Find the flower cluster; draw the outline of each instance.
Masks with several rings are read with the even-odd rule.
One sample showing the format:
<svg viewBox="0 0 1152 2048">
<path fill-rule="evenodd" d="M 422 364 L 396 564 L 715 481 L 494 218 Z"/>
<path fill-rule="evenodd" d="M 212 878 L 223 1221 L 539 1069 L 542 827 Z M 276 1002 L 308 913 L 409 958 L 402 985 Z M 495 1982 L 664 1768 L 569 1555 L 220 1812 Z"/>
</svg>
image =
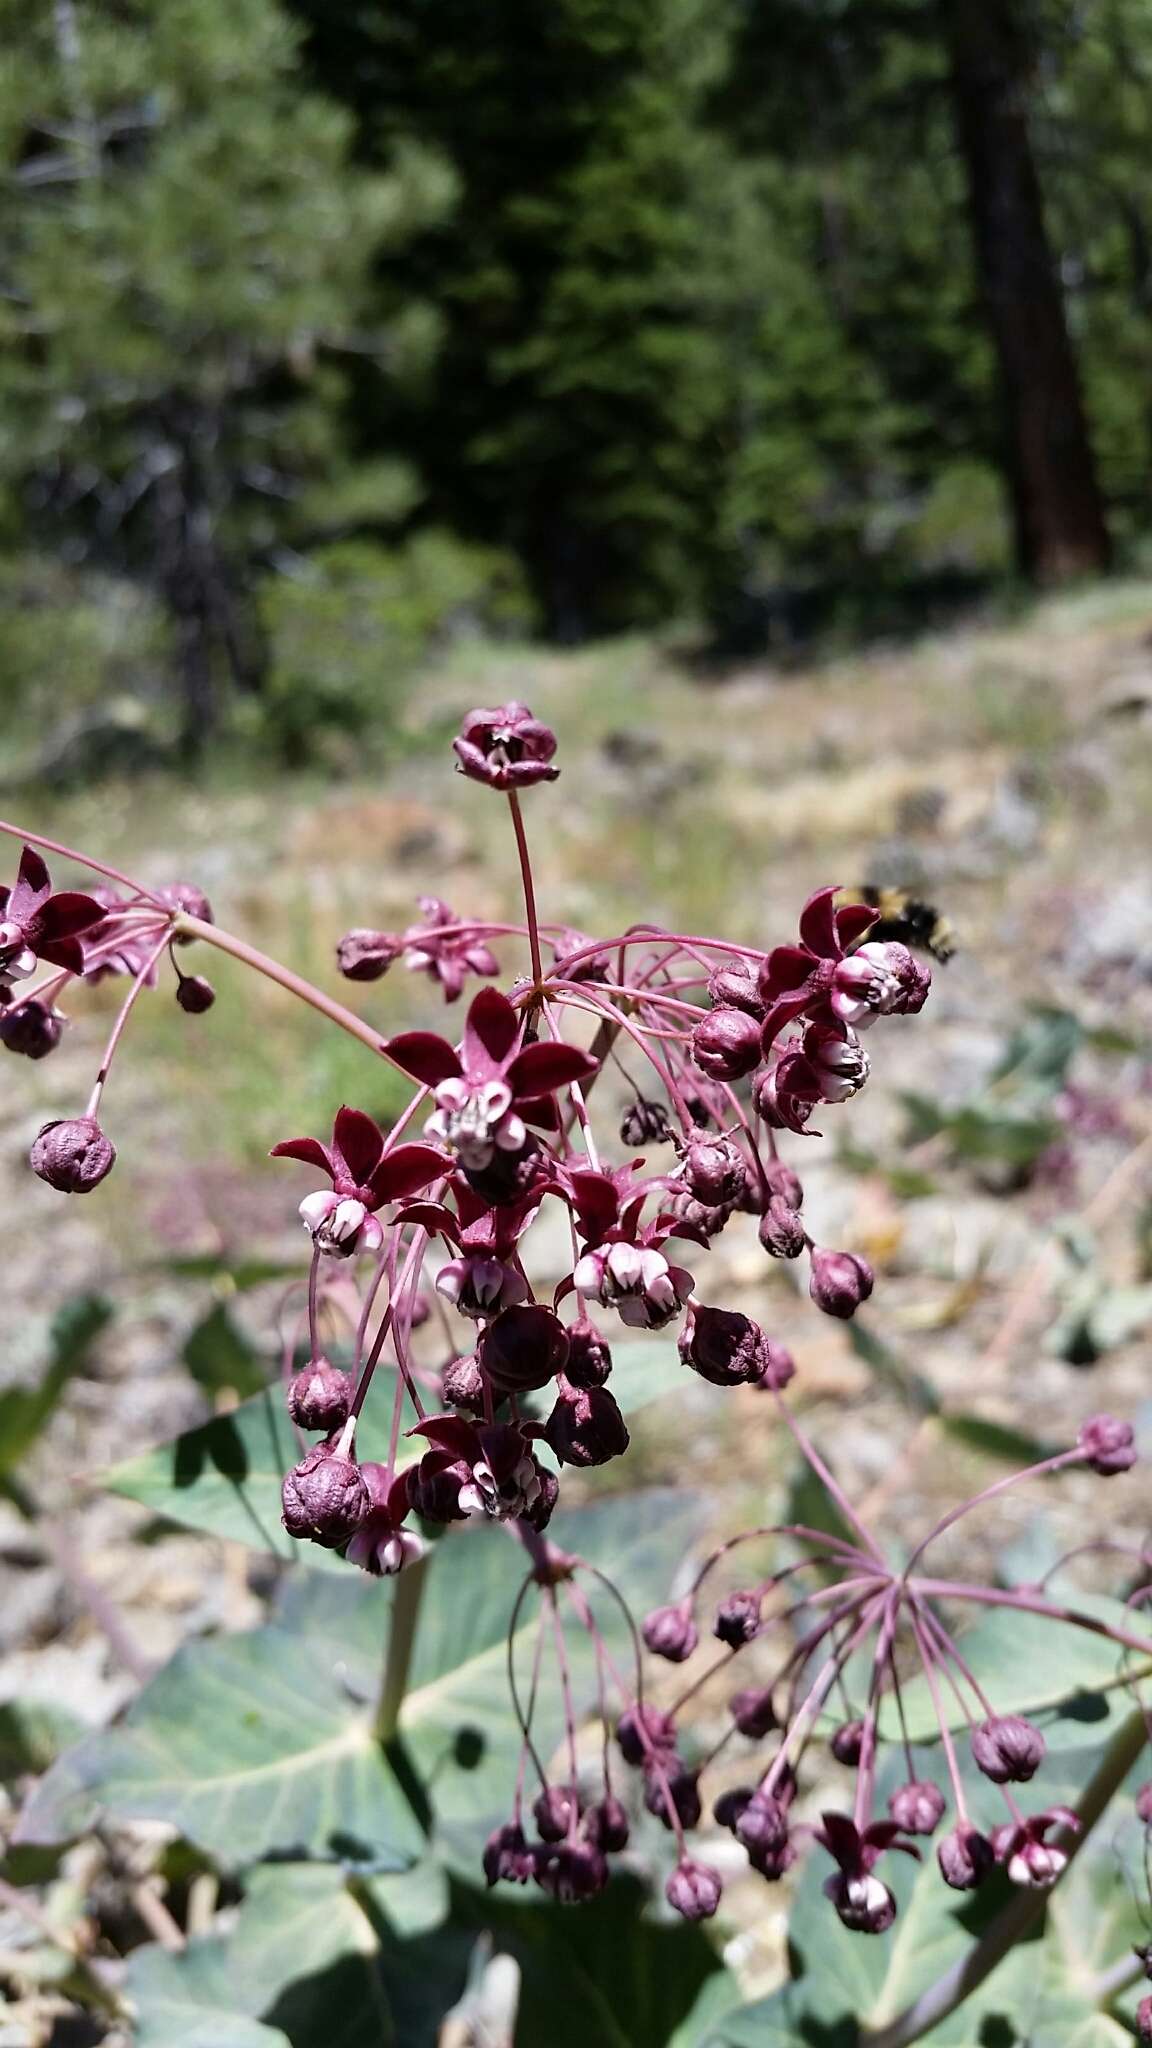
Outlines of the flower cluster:
<svg viewBox="0 0 1152 2048">
<path fill-rule="evenodd" d="M 502 1523 L 530 1559 L 519 1602 L 538 1594 L 542 1621 L 526 1704 L 515 1698 L 524 1743 L 512 1817 L 487 1846 L 485 1872 L 574 1900 L 598 1892 L 631 1827 L 618 1773 L 635 1770 L 643 1803 L 672 1832 L 677 1852 L 667 1900 L 689 1919 L 716 1911 L 722 1877 L 687 1846 L 704 1813 L 704 1775 L 730 1743 L 772 1744 L 738 1788 L 720 1787 L 711 1810 L 765 1880 L 780 1879 L 808 1836 L 832 1857 L 827 1895 L 847 1927 L 878 1933 L 896 1913 L 883 1860 L 938 1830 L 949 1803 L 907 1755 L 907 1779 L 876 1812 L 877 1746 L 899 1734 L 907 1672 L 919 1666 L 937 1703 L 954 1817 L 937 1850 L 944 1882 L 966 1890 L 1001 1862 L 1016 1883 L 1049 1884 L 1061 1871 L 1073 1816 L 1059 1805 L 1025 1812 L 1015 1794 L 1043 1761 L 1043 1736 L 986 1699 L 945 1619 L 951 1603 L 990 1601 L 1067 1619 L 1042 1590 L 990 1591 L 933 1579 L 922 1568 L 923 1543 L 897 1572 L 842 1495 L 781 1398 L 796 1370 L 789 1352 L 748 1315 L 703 1299 L 696 1269 L 738 1211 L 754 1218 L 766 1258 L 807 1262 L 808 1295 L 821 1313 L 848 1320 L 873 1292 L 874 1274 L 859 1253 L 815 1243 L 805 1220 L 803 1181 L 778 1151 L 782 1134 L 811 1137 L 813 1116 L 851 1100 L 871 1071 L 863 1037 L 879 1019 L 918 1013 L 931 977 L 904 945 L 869 939 L 874 913 L 826 886 L 803 905 L 796 942 L 765 948 L 641 925 L 598 939 L 539 919 L 520 802 L 524 789 L 556 779 L 555 738 L 522 704 L 469 713 L 455 746 L 461 772 L 507 802 L 524 885 L 523 923 L 470 922 L 429 896 L 406 932 L 357 927 L 339 941 L 336 965 L 352 983 L 375 982 L 398 961 L 457 1001 L 469 977 L 496 978 L 502 941 L 526 943 L 530 972 L 473 994 L 458 1038 L 412 1029 L 385 1039 L 359 1016 L 213 925 L 208 903 L 188 884 L 150 892 L 105 868 L 92 894 L 54 893 L 40 853 L 25 845 L 15 885 L 0 896 L 0 1040 L 33 1059 L 53 1050 L 63 1024 L 56 1002 L 70 982 L 130 978 L 85 1113 L 44 1127 L 31 1152 L 35 1172 L 68 1193 L 98 1186 L 116 1159 L 98 1118 L 103 1087 L 135 1002 L 169 960 L 183 1010 L 208 1009 L 212 987 L 178 966 L 175 949 L 194 937 L 216 944 L 312 1004 L 414 1084 L 405 1109 L 387 1131 L 361 1108 L 340 1107 L 329 1137 L 287 1137 L 271 1149 L 317 1177 L 298 1204 L 311 1248 L 285 1396 L 301 1454 L 282 1482 L 285 1529 L 378 1576 L 414 1565 L 438 1525 Z M 692 1757 L 681 1719 L 698 1679 L 667 1709 L 650 1703 L 639 1667 L 621 1674 L 588 1594 L 606 1582 L 547 1538 L 566 1468 L 597 1467 L 624 1454 L 630 1438 L 613 1377 L 612 1330 L 669 1330 L 684 1369 L 717 1388 L 755 1387 L 837 1501 L 850 1539 L 795 1525 L 761 1532 L 789 1553 L 764 1579 L 712 1598 L 711 1572 L 747 1538 L 735 1538 L 703 1566 L 689 1592 L 643 1620 L 643 1643 L 654 1658 L 679 1666 L 711 1635 L 720 1664 L 779 1641 L 777 1668 L 732 1692 L 729 1730 L 708 1759 Z M 811 1742 L 828 1736 L 833 1693 L 847 1706 L 830 1748 L 857 1776 L 852 1812 L 797 1820 L 801 1765 Z M 594 1785 L 581 1767 L 562 1615 L 591 1647 L 601 1724 L 615 1726 L 618 1764 L 602 1741 Z M 550 1780 L 532 1734 L 545 1643 L 559 1659 L 569 1750 L 564 1778 Z M 1106 1477 L 1134 1459 L 1128 1425 L 1100 1416 L 1042 1470 L 1079 1462 Z M 972 1821 L 944 1696 L 960 1701 L 975 1767 L 1004 1794 L 1005 1819 L 989 1831 Z M 533 1227 L 546 1211 L 560 1224 L 564 1269 L 540 1272 Z M 357 1435 L 368 1400 L 381 1400 L 385 1457 L 361 1457 Z M 348 1351 L 333 1359 L 325 1322 L 346 1321 Z M 540 1785 L 526 1820 L 529 1771 Z"/>
</svg>

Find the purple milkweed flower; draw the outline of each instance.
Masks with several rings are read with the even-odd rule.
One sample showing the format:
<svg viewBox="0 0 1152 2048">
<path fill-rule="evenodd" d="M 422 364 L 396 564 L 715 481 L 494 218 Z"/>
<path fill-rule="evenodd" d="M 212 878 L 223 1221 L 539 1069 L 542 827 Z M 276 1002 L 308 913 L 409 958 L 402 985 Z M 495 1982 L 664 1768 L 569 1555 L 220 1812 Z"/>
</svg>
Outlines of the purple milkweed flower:
<svg viewBox="0 0 1152 2048">
<path fill-rule="evenodd" d="M 896 1914 L 895 1900 L 887 1886 L 873 1876 L 875 1864 L 883 1852 L 895 1849 L 919 1859 L 919 1849 L 902 1838 L 894 1822 L 874 1822 L 861 1832 L 848 1817 L 835 1813 L 824 1813 L 814 1834 L 838 1864 L 838 1871 L 825 1882 L 824 1889 L 844 1924 L 854 1931 L 879 1933 L 891 1926 Z"/>
<path fill-rule="evenodd" d="M 1138 1818 L 1146 1826 L 1152 1826 L 1152 1780 L 1145 1783 L 1138 1789 L 1135 1800 L 1135 1807 Z"/>
<path fill-rule="evenodd" d="M 628 1327 L 660 1329 L 679 1314 L 695 1286 L 691 1273 L 669 1263 L 662 1253 L 652 1248 L 618 1240 L 584 1254 L 574 1268 L 573 1280 L 578 1293 L 615 1309 Z"/>
<path fill-rule="evenodd" d="M 786 1806 L 772 1794 L 757 1790 L 742 1806 L 733 1823 L 733 1832 L 750 1853 L 766 1857 L 779 1855 L 786 1848 L 789 1838 L 789 1823 Z"/>
<path fill-rule="evenodd" d="M 819 1083 L 821 1100 L 834 1105 L 850 1100 L 864 1085 L 870 1074 L 870 1059 L 853 1031 L 847 1026 L 836 1028 L 821 1024 L 810 1024 L 805 1031 L 801 1043 L 801 1052 Z"/>
<path fill-rule="evenodd" d="M 417 1029 L 389 1039 L 386 1050 L 393 1063 L 432 1091 L 437 1108 L 425 1126 L 426 1136 L 455 1156 L 466 1170 L 477 1172 L 488 1167 L 496 1150 L 519 1154 L 527 1140 L 525 1118 L 537 1121 L 543 1102 L 563 1086 L 596 1074 L 598 1061 L 580 1049 L 554 1040 L 522 1045 L 523 1019 L 507 998 L 494 989 L 484 989 L 473 1000 L 468 1011 L 459 1053 L 443 1036 Z"/>
<path fill-rule="evenodd" d="M 408 927 L 401 936 L 404 966 L 411 972 L 423 972 L 440 985 L 448 1002 L 458 1000 L 469 973 L 486 978 L 499 974 L 499 962 L 487 944 L 469 931 L 448 928 L 459 927 L 462 921 L 443 900 L 429 895 L 417 899 L 425 921 Z"/>
<path fill-rule="evenodd" d="M 1006 1826 L 997 1858 L 1007 1866 L 1007 1873 L 1012 1882 L 1025 1887 L 1048 1888 L 1061 1876 L 1069 1860 L 1067 1852 L 1045 1840 L 1051 1827 L 1060 1826 L 1077 1833 L 1081 1824 L 1073 1809 L 1060 1805 L 1023 1819 L 1019 1824 Z"/>
<path fill-rule="evenodd" d="M 424 1436 L 432 1447 L 407 1474 L 408 1499 L 413 1510 L 426 1519 L 443 1522 L 484 1518 L 499 1521 L 531 1518 L 545 1497 L 545 1475 L 532 1452 L 528 1432 L 534 1426 L 510 1423 L 474 1424 L 458 1414 L 428 1418 L 409 1433 Z"/>
<path fill-rule="evenodd" d="M 799 944 L 774 947 L 765 958 L 758 977 L 759 994 L 766 1014 L 763 1043 L 767 1053 L 783 1025 L 805 1014 L 811 1015 L 830 1005 L 837 974 L 850 948 L 876 920 L 876 911 L 860 904 L 834 909 L 837 885 L 820 889 L 806 901 L 799 918 Z"/>
<path fill-rule="evenodd" d="M 283 1141 L 272 1148 L 272 1157 L 287 1157 L 317 1167 L 329 1176 L 333 1187 L 305 1197 L 299 1209 L 319 1251 L 345 1258 L 362 1249 L 378 1250 L 383 1241 L 383 1231 L 373 1212 L 388 1202 L 412 1194 L 444 1174 L 448 1166 L 443 1154 L 424 1144 L 402 1144 L 386 1149 L 384 1137 L 374 1120 L 361 1111 L 344 1106 L 336 1114 L 331 1143 L 326 1146 L 311 1136 Z"/>
<path fill-rule="evenodd" d="M 492 1317 L 523 1302 L 529 1292 L 528 1283 L 517 1269 L 491 1254 L 468 1252 L 441 1267 L 435 1277 L 435 1288 L 463 1315 L 475 1320 Z"/>
<path fill-rule="evenodd" d="M 663 1756 L 675 1754 L 676 1730 L 672 1717 L 654 1706 L 637 1702 L 620 1716 L 616 1729 L 616 1739 L 625 1763 L 639 1767 L 654 1752 Z"/>
<path fill-rule="evenodd" d="M 367 1460 L 360 1468 L 368 1493 L 370 1508 L 349 1541 L 346 1553 L 348 1561 L 376 1577 L 393 1576 L 425 1556 L 426 1544 L 417 1533 L 403 1526 L 409 1507 L 407 1475 L 390 1476 L 387 1467 Z"/>
<path fill-rule="evenodd" d="M 93 896 L 73 891 L 53 893 L 48 868 L 39 853 L 29 846 L 23 847 L 15 885 L 0 887 L 0 985 L 30 978 L 39 959 L 77 974 L 84 972 L 84 954 L 79 935 L 100 922 L 104 912 Z"/>
<path fill-rule="evenodd" d="M 906 946 L 898 942 L 871 942 L 860 947 L 852 956 L 840 962 L 834 973 L 831 1007 L 841 1023 L 862 1030 L 881 1015 L 918 1013 L 923 1007 L 931 986 L 931 971 L 927 966 L 917 962 Z"/>
<path fill-rule="evenodd" d="M 90 1192 L 106 1178 L 115 1164 L 116 1150 L 94 1117 L 86 1116 L 78 1119 L 52 1121 L 42 1127 L 30 1151 L 29 1162 L 34 1172 L 58 1191 L 79 1194 Z"/>
<path fill-rule="evenodd" d="M 568 1329 L 568 1357 L 564 1368 L 566 1377 L 572 1385 L 590 1389 L 604 1385 L 611 1375 L 612 1363 L 610 1348 L 587 1316 L 582 1315 Z"/>
<path fill-rule="evenodd" d="M 602 1851 L 588 1840 L 543 1845 L 535 1852 L 533 1874 L 538 1885 L 559 1903 L 577 1903 L 597 1896 L 606 1886 L 609 1873 L 606 1859 Z"/>
<path fill-rule="evenodd" d="M 665 1896 L 672 1909 L 687 1920 L 696 1921 L 712 1917 L 717 1909 L 723 1891 L 722 1879 L 715 1869 L 696 1860 L 684 1859 L 673 1870 L 665 1885 Z"/>
<path fill-rule="evenodd" d="M 493 709 L 474 709 L 465 716 L 459 736 L 453 742 L 460 772 L 501 792 L 556 779 L 561 771 L 552 763 L 558 741 L 550 728 L 535 718 L 527 706 L 515 701 Z"/>
<path fill-rule="evenodd" d="M 992 1716 L 972 1732 L 971 1745 L 973 1759 L 984 1775 L 996 1784 L 1028 1782 L 1042 1763 L 1046 1750 L 1045 1739 L 1039 1730 L 1021 1716 Z"/>
<path fill-rule="evenodd" d="M 739 1732 L 747 1737 L 760 1740 L 778 1725 L 771 1688 L 745 1688 L 733 1695 L 728 1703 L 729 1711 Z"/>
</svg>

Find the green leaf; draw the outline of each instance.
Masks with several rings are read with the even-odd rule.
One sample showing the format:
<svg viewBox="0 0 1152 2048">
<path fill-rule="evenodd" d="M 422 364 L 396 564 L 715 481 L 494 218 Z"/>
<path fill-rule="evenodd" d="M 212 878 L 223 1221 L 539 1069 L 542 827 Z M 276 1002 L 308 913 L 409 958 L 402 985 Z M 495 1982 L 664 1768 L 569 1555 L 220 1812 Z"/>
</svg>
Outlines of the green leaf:
<svg viewBox="0 0 1152 2048">
<path fill-rule="evenodd" d="M 1075 1013 L 1055 1006 L 1036 1005 L 1031 1009 L 1026 1019 L 1011 1036 L 993 1075 L 993 1083 L 1011 1076 L 1017 1081 L 1025 1080 L 1046 1083 L 1054 1091 L 1062 1085 L 1073 1057 L 1083 1041 L 1083 1026 Z"/>
<path fill-rule="evenodd" d="M 52 1843 L 84 1833 L 97 1814 L 167 1821 L 229 1868 L 274 1854 L 330 1860 L 364 1869 L 413 1864 L 424 1851 L 431 1793 L 440 1852 L 470 1872 L 485 1835 L 507 1814 L 519 1741 L 506 1686 L 506 1633 L 514 1596 L 525 1575 L 524 1553 L 506 1530 L 490 1526 L 449 1532 L 431 1555 L 398 1737 L 385 1754 L 371 1732 L 371 1705 L 378 1689 L 392 1587 L 346 1569 L 342 1578 L 302 1572 L 290 1576 L 276 1620 L 253 1633 L 188 1643 L 142 1693 L 120 1727 L 88 1737 L 58 1761 L 32 1795 L 17 1832 L 21 1841 Z M 555 1538 L 607 1571 L 632 1607 L 652 1606 L 699 1528 L 699 1503 L 677 1491 L 613 1498 L 555 1519 Z M 592 1595 L 606 1638 L 619 1658 L 629 1655 L 627 1632 L 614 1602 Z M 551 1680 L 541 1695 L 540 1744 L 547 1753 L 561 1727 L 556 1686 Z M 571 1636 L 576 1685 L 591 1699 L 591 1653 L 581 1631 Z M 515 1644 L 522 1669 L 531 1652 L 537 1616 L 527 1601 Z"/>
<path fill-rule="evenodd" d="M 1000 1714 L 1025 1713 L 1042 1728 L 1051 1749 L 1074 1750 L 1104 1742 L 1131 1705 L 1124 1678 L 1142 1668 L 1139 1658 L 1090 1630 L 1014 1609 L 990 1609 L 956 1639 L 965 1659 Z M 921 1674 L 901 1689 L 911 1741 L 934 1741 L 940 1729 L 927 1682 Z M 1141 1634 L 1139 1618 L 1117 1601 L 1077 1591 L 1067 1604 L 1088 1616 Z M 881 1732 L 887 1739 L 897 1740 L 900 1725 L 890 1701 L 881 1714 Z M 950 1727 L 963 1729 L 967 1723 L 953 1693 L 943 1692 Z"/>
<path fill-rule="evenodd" d="M 217 1302 L 205 1315 L 184 1342 L 182 1357 L 193 1378 L 210 1394 L 232 1391 L 243 1397 L 259 1394 L 267 1385 L 269 1375 L 267 1365 L 236 1325 L 225 1303 Z"/>
<path fill-rule="evenodd" d="M 992 1457 L 1000 1458 L 1017 1467 L 1030 1465 L 1053 1455 L 1053 1448 L 1018 1430 L 973 1414 L 959 1413 L 943 1413 L 940 1417 L 941 1426 L 949 1436 Z"/>
<path fill-rule="evenodd" d="M 286 1536 L 280 1520 L 280 1489 L 283 1475 L 300 1457 L 304 1445 L 287 1416 L 279 1387 L 266 1389 L 228 1414 L 186 1432 L 171 1443 L 119 1465 L 105 1476 L 105 1484 L 172 1522 L 299 1561 L 301 1547 Z M 612 1387 L 626 1416 L 677 1388 L 685 1376 L 672 1344 L 633 1342 L 615 1346 Z M 387 1455 L 394 1375 L 379 1371 L 357 1433 L 359 1452 L 364 1459 L 385 1460 Z M 420 1439 L 402 1439 L 400 1466 L 416 1461 L 424 1447 Z M 313 1568 L 345 1569 L 337 1557 L 315 1550 L 307 1560 Z"/>
<path fill-rule="evenodd" d="M 50 1361 L 39 1386 L 29 1388 L 18 1387 L 7 1389 L 0 1404 L 0 1475 L 9 1474 L 25 1456 L 50 1419 L 72 1377 L 85 1367 L 94 1342 L 114 1314 L 110 1305 L 101 1295 L 84 1295 L 64 1305 L 52 1321 Z"/>
<path fill-rule="evenodd" d="M 921 1414 L 930 1415 L 939 1412 L 939 1400 L 934 1388 L 926 1378 L 907 1366 L 891 1346 L 879 1338 L 871 1327 L 854 1318 L 848 1325 L 847 1332 L 851 1348 L 880 1377 L 906 1398 Z"/>
</svg>

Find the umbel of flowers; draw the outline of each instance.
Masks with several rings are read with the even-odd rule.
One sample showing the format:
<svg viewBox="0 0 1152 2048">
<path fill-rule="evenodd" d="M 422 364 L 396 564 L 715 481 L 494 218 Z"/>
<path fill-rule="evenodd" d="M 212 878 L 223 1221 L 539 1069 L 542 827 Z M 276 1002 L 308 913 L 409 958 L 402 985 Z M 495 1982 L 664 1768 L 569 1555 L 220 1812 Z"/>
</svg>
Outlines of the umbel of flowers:
<svg viewBox="0 0 1152 2048">
<path fill-rule="evenodd" d="M 873 1271 L 858 1253 L 815 1243 L 805 1221 L 803 1181 L 778 1148 L 867 1084 L 871 1026 L 922 1009 L 931 975 L 904 945 L 869 939 L 874 912 L 825 886 L 802 907 L 795 939 L 769 948 L 644 924 L 596 938 L 539 917 L 520 794 L 558 777 L 555 736 L 521 704 L 471 712 L 455 744 L 460 771 L 506 805 L 521 872 L 525 917 L 515 924 L 471 921 L 430 896 L 405 932 L 358 927 L 339 940 L 336 962 L 352 982 L 375 982 L 398 963 L 438 984 L 448 1005 L 479 979 L 457 1036 L 416 1029 L 385 1038 L 355 1013 L 215 924 L 203 894 L 187 883 L 151 890 L 91 859 L 92 891 L 54 893 L 42 851 L 86 858 L 7 825 L 24 843 L 15 884 L 0 896 L 0 1043 L 37 1060 L 58 1046 L 74 986 L 118 976 L 128 985 L 82 1114 L 45 1125 L 32 1147 L 32 1169 L 58 1190 L 84 1195 L 105 1180 L 117 1156 L 101 1120 L 104 1091 L 137 999 L 170 967 L 177 1003 L 192 1014 L 212 1005 L 211 984 L 183 968 L 177 954 L 195 939 L 230 953 L 313 1006 L 412 1081 L 414 1093 L 391 1129 L 346 1104 L 327 1135 L 282 1138 L 272 1152 L 312 1171 L 299 1211 L 312 1248 L 302 1290 L 307 1349 L 285 1384 L 302 1453 L 282 1484 L 285 1529 L 378 1576 L 417 1564 L 436 1525 L 502 1522 L 527 1559 L 511 1634 L 529 1597 L 540 1605 L 529 1683 L 511 1673 L 523 1749 L 510 1817 L 484 1853 L 488 1880 L 532 1881 L 563 1901 L 595 1895 L 630 1833 L 625 1775 L 676 1841 L 669 1904 L 693 1920 L 717 1910 L 722 1877 L 689 1846 L 707 1803 L 764 1881 L 778 1881 L 810 1838 L 830 1857 L 827 1896 L 847 1927 L 878 1934 L 896 1915 L 884 1861 L 934 1836 L 942 1881 L 969 1890 L 1001 1863 L 1017 1885 L 1049 1885 L 1064 1869 L 1076 1817 L 1067 1808 L 1021 1803 L 1045 1756 L 1041 1732 L 987 1698 L 954 1633 L 953 1610 L 988 1602 L 1101 1630 L 1040 1589 L 983 1588 L 934 1577 L 925 1554 L 942 1529 L 1025 1474 L 990 1488 L 945 1518 L 897 1570 L 843 1494 L 783 1399 L 795 1368 L 789 1352 L 745 1313 L 707 1301 L 707 1251 L 737 1211 L 754 1215 L 766 1258 L 804 1261 L 815 1309 L 848 1320 L 873 1291 Z M 619 1596 L 598 1571 L 547 1538 L 566 1467 L 600 1466 L 628 1451 L 628 1430 L 612 1389 L 614 1327 L 673 1331 L 683 1368 L 719 1389 L 754 1385 L 839 1505 L 843 1537 L 796 1525 L 742 1532 L 704 1563 L 688 1595 L 644 1617 L 629 1667 L 619 1668 L 596 1609 Z M 702 1680 L 662 1709 L 646 1698 L 642 1654 L 682 1664 L 709 1635 L 722 1671 L 755 1643 L 777 1650 L 771 1671 L 730 1691 L 728 1730 L 708 1758 L 688 1760 L 682 1715 Z M 903 1726 L 902 1689 L 921 1671 L 935 1703 L 950 1794 L 917 1777 Z M 856 1774 L 852 1809 L 801 1824 L 794 1815 L 806 1755 L 819 1741 Z M 566 1630 L 590 1639 L 604 1741 L 593 1781 L 582 1767 Z M 1101 1415 L 1035 1474 L 1080 1463 L 1107 1477 L 1133 1463 L 1132 1430 Z M 789 1561 L 719 1600 L 709 1591 L 713 1568 L 751 1538 L 777 1538 Z M 558 1776 L 535 1745 L 534 1720 L 545 1659 L 557 1661 L 566 1722 L 565 1764 Z M 1004 1801 L 1000 1825 L 978 1828 L 969 1811 L 953 1725 L 957 1702 L 972 1760 Z M 561 1276 L 534 1274 L 529 1231 L 545 1206 L 561 1214 L 571 1255 Z M 391 1404 L 384 1461 L 359 1456 L 356 1430 L 383 1359 Z M 349 1364 L 330 1362 L 320 1340 L 326 1296 L 358 1302 Z M 877 1809 L 877 1753 L 894 1738 L 906 1756 L 907 1778 Z M 416 1357 L 412 1333 L 435 1315 L 443 1332 L 443 1363 L 433 1372 Z M 528 971 L 498 990 L 499 948 L 526 944 Z M 608 1063 L 634 1099 L 602 1129 Z M 711 1793 L 713 1766 L 741 1751 L 747 1782 Z M 1121 1650 L 1152 1655 L 1136 1629 L 1110 1631 Z"/>
</svg>

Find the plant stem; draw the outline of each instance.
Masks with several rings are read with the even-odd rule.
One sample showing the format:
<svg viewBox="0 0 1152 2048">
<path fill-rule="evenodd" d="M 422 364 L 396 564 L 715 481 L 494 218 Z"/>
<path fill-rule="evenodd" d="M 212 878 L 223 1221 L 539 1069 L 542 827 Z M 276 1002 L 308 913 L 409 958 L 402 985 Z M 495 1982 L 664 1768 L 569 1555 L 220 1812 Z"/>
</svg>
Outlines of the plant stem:
<svg viewBox="0 0 1152 2048">
<path fill-rule="evenodd" d="M 982 1984 L 1016 1943 L 1025 1937 L 1047 1904 L 1051 1889 L 1022 1889 L 972 1946 L 896 2018 L 875 2029 L 860 2031 L 859 2048 L 909 2048 L 949 2015 Z M 1149 1739 L 1143 1710 L 1135 1709 L 1120 1725 L 1076 1806 L 1082 1829 L 1078 1835 L 1061 1837 L 1070 1862 L 1110 1803 Z"/>
<path fill-rule="evenodd" d="M 388 1052 L 386 1039 L 357 1015 L 306 980 L 248 943 L 214 924 L 182 913 L 173 921 L 173 935 L 198 939 L 239 960 L 308 1004 L 377 1054 L 395 1065 Z"/>
<path fill-rule="evenodd" d="M 396 1579 L 382 1683 L 373 1726 L 374 1737 L 383 1745 L 389 1744 L 396 1732 L 406 1691 L 420 1608 L 428 1571 L 428 1558 L 422 1558 L 407 1566 Z"/>
<path fill-rule="evenodd" d="M 517 790 L 511 789 L 507 794 L 515 834 L 523 887 L 534 987 L 539 989 L 543 979 L 537 914 L 533 881 L 524 825 Z"/>
</svg>

